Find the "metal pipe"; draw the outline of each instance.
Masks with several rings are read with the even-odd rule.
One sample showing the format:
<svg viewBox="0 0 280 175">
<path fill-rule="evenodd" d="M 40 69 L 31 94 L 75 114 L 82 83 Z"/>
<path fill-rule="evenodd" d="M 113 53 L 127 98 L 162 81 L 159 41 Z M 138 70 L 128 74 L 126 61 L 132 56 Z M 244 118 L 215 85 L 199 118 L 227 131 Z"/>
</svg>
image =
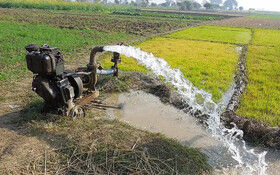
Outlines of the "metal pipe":
<svg viewBox="0 0 280 175">
<path fill-rule="evenodd" d="M 102 52 L 104 51 L 103 47 L 104 49 L 104 46 L 98 46 L 94 47 L 91 51 L 90 56 L 90 61 L 88 65 L 87 64 L 88 69 L 93 70 L 97 65 L 95 56 L 97 52 Z"/>
<path fill-rule="evenodd" d="M 88 66 L 87 64 L 87 68 L 91 73 L 92 71 L 90 84 L 89 86 L 89 90 L 91 90 L 95 91 L 95 86 L 97 82 L 97 66 L 98 66 L 96 61 L 96 57 L 95 57 L 97 52 L 103 52 L 104 50 L 104 46 L 98 46 L 94 47 L 91 51 L 90 56 L 90 60 Z"/>
<path fill-rule="evenodd" d="M 115 70 L 113 69 L 105 70 L 107 69 L 99 70 L 97 68 L 97 74 L 104 75 L 110 75 L 115 73 Z"/>
</svg>

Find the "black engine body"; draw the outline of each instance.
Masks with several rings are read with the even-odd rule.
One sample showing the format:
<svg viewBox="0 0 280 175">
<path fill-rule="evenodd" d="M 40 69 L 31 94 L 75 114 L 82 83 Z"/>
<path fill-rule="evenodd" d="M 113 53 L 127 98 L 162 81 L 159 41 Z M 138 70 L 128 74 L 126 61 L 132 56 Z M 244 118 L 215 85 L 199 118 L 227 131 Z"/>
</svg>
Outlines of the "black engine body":
<svg viewBox="0 0 280 175">
<path fill-rule="evenodd" d="M 64 61 L 63 56 L 57 49 L 57 48 L 46 45 L 42 45 L 40 48 L 35 44 L 31 44 L 25 47 L 28 52 L 26 56 L 27 66 L 29 70 L 35 74 L 32 84 L 32 90 L 34 91 L 45 100 L 47 106 L 52 108 L 56 108 L 69 107 L 73 100 L 81 96 L 83 91 L 83 84 L 81 78 L 73 72 L 69 70 L 64 70 Z"/>
</svg>

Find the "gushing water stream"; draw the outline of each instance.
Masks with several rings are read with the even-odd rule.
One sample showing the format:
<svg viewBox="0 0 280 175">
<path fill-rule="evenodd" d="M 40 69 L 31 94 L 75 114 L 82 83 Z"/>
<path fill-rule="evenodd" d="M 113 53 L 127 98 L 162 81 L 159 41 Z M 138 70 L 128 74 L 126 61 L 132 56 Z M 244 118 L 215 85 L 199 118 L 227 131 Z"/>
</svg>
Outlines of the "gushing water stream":
<svg viewBox="0 0 280 175">
<path fill-rule="evenodd" d="M 143 65 L 148 69 L 152 71 L 155 75 L 164 77 L 166 82 L 171 83 L 176 87 L 177 91 L 183 98 L 186 104 L 191 106 L 190 114 L 198 110 L 210 117 L 206 121 L 208 129 L 212 136 L 217 138 L 222 141 L 232 155 L 232 158 L 238 162 L 238 167 L 242 169 L 242 174 L 258 174 L 262 175 L 266 174 L 266 170 L 267 166 L 265 159 L 266 152 L 257 153 L 252 149 L 247 148 L 244 140 L 242 139 L 243 135 L 243 131 L 237 128 L 235 124 L 232 122 L 233 128 L 231 129 L 225 128 L 221 122 L 220 119 L 221 114 L 227 104 L 219 103 L 215 103 L 212 99 L 212 94 L 205 91 L 197 88 L 187 79 L 185 79 L 182 73 L 179 69 L 172 69 L 164 59 L 153 56 L 153 54 L 145 52 L 137 48 L 130 46 L 121 46 L 115 45 L 111 46 L 105 46 L 104 49 L 106 51 L 117 52 L 126 56 L 135 58 L 138 62 Z M 197 96 L 203 97 L 204 101 L 197 100 Z"/>
</svg>

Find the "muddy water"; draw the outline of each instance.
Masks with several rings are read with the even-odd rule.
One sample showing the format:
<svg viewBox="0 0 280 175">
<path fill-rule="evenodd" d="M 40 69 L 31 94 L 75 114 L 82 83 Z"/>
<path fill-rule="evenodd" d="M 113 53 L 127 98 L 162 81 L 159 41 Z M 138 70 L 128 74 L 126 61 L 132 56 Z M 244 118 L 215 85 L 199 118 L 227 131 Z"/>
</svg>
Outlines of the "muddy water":
<svg viewBox="0 0 280 175">
<path fill-rule="evenodd" d="M 131 91 L 133 92 L 114 95 L 105 101 L 105 103 L 112 104 L 121 104 L 122 110 L 108 109 L 107 118 L 112 119 L 118 119 L 138 128 L 147 130 L 153 132 L 161 133 L 171 138 L 177 139 L 181 144 L 197 148 L 199 149 L 208 156 L 208 162 L 215 170 L 214 174 L 241 174 L 241 170 L 236 167 L 238 165 L 236 161 L 231 158 L 231 154 L 227 151 L 228 149 L 224 147 L 222 142 L 212 137 L 193 117 L 188 115 L 172 106 L 164 104 L 156 97 L 150 94 L 148 94 L 142 91 Z M 268 150 L 268 153 L 266 159 L 269 165 L 267 172 L 269 174 L 280 174 L 280 152 L 272 150 Z M 251 161 L 248 157 L 248 163 Z M 259 151 L 263 151 L 261 148 Z"/>
</svg>

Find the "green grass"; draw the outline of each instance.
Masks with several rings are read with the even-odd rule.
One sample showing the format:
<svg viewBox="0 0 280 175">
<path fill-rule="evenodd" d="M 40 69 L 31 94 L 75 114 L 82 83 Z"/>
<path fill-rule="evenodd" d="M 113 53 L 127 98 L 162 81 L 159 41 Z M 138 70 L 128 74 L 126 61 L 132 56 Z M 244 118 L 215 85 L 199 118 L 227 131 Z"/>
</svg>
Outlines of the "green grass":
<svg viewBox="0 0 280 175">
<path fill-rule="evenodd" d="M 200 27 L 195 27 L 173 33 L 167 36 L 168 37 L 186 39 L 204 40 L 222 42 L 232 43 L 241 44 L 248 44 L 251 39 L 251 33 L 250 29 L 238 28 L 229 27 L 213 26 L 198 26 Z"/>
<path fill-rule="evenodd" d="M 280 20 L 280 13 L 274 13 L 272 14 L 252 14 L 247 16 L 247 17 L 252 18 L 267 19 L 271 19 Z"/>
<path fill-rule="evenodd" d="M 271 126 L 280 126 L 280 107 L 279 109 L 280 100 L 280 47 L 253 46 L 249 46 L 249 51 L 247 61 L 248 77 L 249 81 L 246 92 L 243 97 L 240 107 L 237 112 L 238 114 L 247 116 L 251 118 L 265 123 Z"/>
<path fill-rule="evenodd" d="M 34 43 L 41 45 L 46 43 L 53 46 L 57 47 L 63 52 L 67 59 L 65 60 L 76 59 L 77 54 L 85 51 L 89 52 L 87 49 L 95 46 L 127 39 L 133 36 L 128 34 L 122 33 L 106 33 L 93 30 L 84 30 L 64 29 L 52 27 L 45 25 L 40 25 L 22 24 L 10 22 L 0 22 L 0 81 L 8 78 L 17 77 L 23 74 L 26 69 L 25 60 L 25 56 L 26 52 L 24 48 L 27 44 Z"/>
<path fill-rule="evenodd" d="M 200 41 L 193 41 L 180 39 L 164 38 L 156 38 L 151 40 L 146 41 L 138 45 L 141 49 L 148 52 L 152 52 L 157 57 L 163 58 L 170 64 L 172 68 L 180 68 L 186 78 L 188 78 L 196 87 L 201 88 L 213 94 L 213 98 L 215 101 L 219 101 L 223 93 L 230 87 L 232 82 L 234 81 L 233 76 L 234 75 L 238 60 L 238 53 L 235 48 L 237 46 L 229 44 L 215 43 Z M 146 72 L 147 70 L 142 66 L 137 64 L 137 61 L 131 58 L 122 58 L 123 62 L 119 66 L 120 70 L 135 71 Z M 108 68 L 111 64 L 108 58 L 104 60 L 102 65 Z"/>
<path fill-rule="evenodd" d="M 270 46 L 280 46 L 280 38 L 279 40 L 280 34 L 280 30 L 276 30 L 262 29 L 254 29 L 254 33 L 253 44 L 257 45 Z"/>
</svg>

